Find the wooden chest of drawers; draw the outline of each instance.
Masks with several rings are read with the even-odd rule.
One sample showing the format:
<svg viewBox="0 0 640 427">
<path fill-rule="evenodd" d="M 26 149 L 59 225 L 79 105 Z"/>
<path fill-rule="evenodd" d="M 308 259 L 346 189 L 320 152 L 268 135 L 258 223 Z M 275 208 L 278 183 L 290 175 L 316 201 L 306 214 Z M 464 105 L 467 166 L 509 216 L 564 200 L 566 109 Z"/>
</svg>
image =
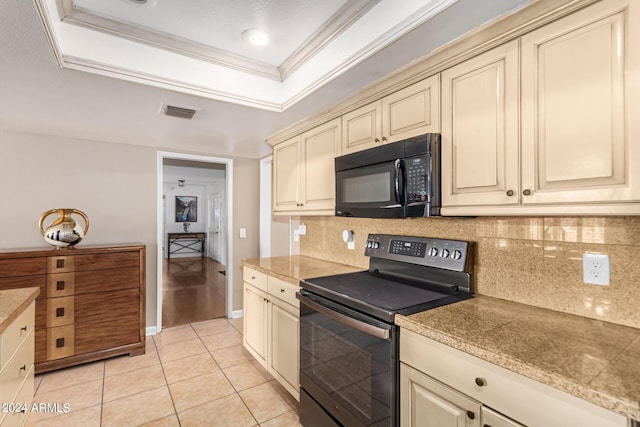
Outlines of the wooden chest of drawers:
<svg viewBox="0 0 640 427">
<path fill-rule="evenodd" d="M 145 353 L 145 247 L 141 245 L 123 245 L 119 246 L 85 246 L 69 249 L 44 249 L 9 251 L 0 251 L 0 290 L 23 287 L 40 287 L 40 295 L 36 301 L 35 324 L 35 372 L 39 373 L 123 354 L 136 355 Z"/>
</svg>

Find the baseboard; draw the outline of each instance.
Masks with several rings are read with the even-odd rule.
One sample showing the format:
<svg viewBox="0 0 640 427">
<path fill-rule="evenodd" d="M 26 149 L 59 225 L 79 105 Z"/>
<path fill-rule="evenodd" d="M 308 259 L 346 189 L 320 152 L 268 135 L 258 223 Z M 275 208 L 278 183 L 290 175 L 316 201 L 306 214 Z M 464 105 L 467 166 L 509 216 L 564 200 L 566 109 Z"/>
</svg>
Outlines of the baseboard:
<svg viewBox="0 0 640 427">
<path fill-rule="evenodd" d="M 151 327 L 146 327 L 146 336 L 155 335 L 157 332 L 158 334 L 157 326 L 149 326 Z"/>
<path fill-rule="evenodd" d="M 229 317 L 231 319 L 243 317 L 243 310 L 235 310 L 237 311 L 232 311 Z"/>
</svg>

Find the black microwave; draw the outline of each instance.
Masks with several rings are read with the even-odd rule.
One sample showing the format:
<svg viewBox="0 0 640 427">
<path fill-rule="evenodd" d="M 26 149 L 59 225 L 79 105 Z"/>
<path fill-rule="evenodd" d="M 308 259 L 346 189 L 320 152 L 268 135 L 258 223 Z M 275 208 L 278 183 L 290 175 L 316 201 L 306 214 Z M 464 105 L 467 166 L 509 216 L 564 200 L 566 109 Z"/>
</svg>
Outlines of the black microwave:
<svg viewBox="0 0 640 427">
<path fill-rule="evenodd" d="M 335 212 L 336 216 L 376 218 L 394 218 L 440 216 L 441 201 L 440 196 L 440 134 L 431 133 L 387 144 L 335 158 L 336 188 L 336 199 Z"/>
</svg>

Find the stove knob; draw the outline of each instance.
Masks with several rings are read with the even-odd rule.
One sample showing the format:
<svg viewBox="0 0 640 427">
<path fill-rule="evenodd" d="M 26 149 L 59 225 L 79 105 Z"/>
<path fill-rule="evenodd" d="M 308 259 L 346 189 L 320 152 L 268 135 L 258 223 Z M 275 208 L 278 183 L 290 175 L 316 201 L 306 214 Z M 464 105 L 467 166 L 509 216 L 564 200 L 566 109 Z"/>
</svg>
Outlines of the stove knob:
<svg viewBox="0 0 640 427">
<path fill-rule="evenodd" d="M 432 247 L 429 251 L 429 256 L 434 257 L 436 257 L 438 254 L 438 249 L 434 247 Z"/>
<path fill-rule="evenodd" d="M 378 249 L 380 246 L 379 242 L 374 242 L 373 247 L 374 249 Z"/>
<path fill-rule="evenodd" d="M 447 249 L 443 249 L 441 252 L 440 257 L 445 258 L 449 256 L 449 250 Z"/>
<path fill-rule="evenodd" d="M 461 258 L 462 254 L 459 250 L 454 250 L 451 257 L 455 260 L 459 260 Z"/>
<path fill-rule="evenodd" d="M 369 239 L 369 241 L 367 241 L 367 245 L 366 246 L 367 248 L 371 248 L 372 247 L 372 243 Z"/>
</svg>

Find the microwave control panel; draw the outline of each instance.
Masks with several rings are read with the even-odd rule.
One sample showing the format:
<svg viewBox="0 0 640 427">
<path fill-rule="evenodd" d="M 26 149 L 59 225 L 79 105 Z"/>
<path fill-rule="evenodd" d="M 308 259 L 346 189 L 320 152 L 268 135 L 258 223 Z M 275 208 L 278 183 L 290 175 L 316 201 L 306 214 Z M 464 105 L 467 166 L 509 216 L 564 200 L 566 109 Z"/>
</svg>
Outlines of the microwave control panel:
<svg viewBox="0 0 640 427">
<path fill-rule="evenodd" d="M 428 158 L 425 156 L 418 156 L 405 159 L 406 181 L 406 203 L 417 203 L 429 201 L 430 196 L 430 192 L 427 187 L 427 176 L 429 172 Z"/>
</svg>

